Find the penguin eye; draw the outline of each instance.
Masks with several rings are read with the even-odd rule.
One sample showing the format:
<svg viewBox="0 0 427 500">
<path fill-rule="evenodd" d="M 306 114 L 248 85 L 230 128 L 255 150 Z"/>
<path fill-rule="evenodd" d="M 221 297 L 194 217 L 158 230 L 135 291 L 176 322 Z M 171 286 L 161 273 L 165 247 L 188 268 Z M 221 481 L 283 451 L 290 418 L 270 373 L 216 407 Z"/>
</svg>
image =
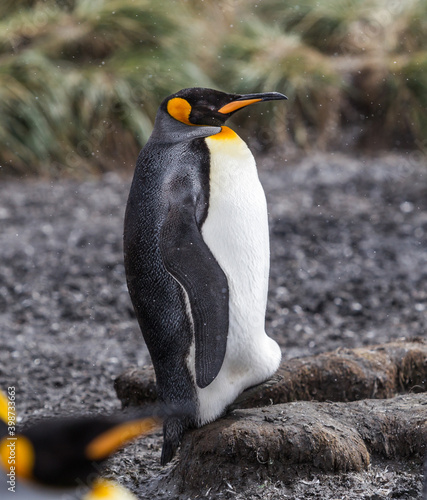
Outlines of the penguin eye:
<svg viewBox="0 0 427 500">
<path fill-rule="evenodd" d="M 217 107 L 212 104 L 198 104 L 195 106 L 193 106 L 190 116 L 191 123 L 193 124 L 211 126 L 220 126 L 224 123 L 224 119 L 222 115 L 218 113 Z"/>
<path fill-rule="evenodd" d="M 170 116 L 179 121 L 187 125 L 221 126 L 224 121 L 223 115 L 219 114 L 215 105 L 207 102 L 199 102 L 193 106 L 184 98 L 176 97 L 169 100 L 167 104 L 167 110 Z"/>
</svg>

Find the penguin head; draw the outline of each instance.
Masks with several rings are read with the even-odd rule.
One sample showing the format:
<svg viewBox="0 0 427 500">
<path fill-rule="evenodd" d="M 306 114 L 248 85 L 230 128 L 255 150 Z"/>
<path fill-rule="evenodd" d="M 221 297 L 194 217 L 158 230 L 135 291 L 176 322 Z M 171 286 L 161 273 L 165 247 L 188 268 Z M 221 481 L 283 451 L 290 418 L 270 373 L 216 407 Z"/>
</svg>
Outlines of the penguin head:
<svg viewBox="0 0 427 500">
<path fill-rule="evenodd" d="M 180 91 L 166 98 L 161 104 L 160 109 L 174 119 L 189 126 L 198 126 L 219 127 L 223 125 L 236 111 L 253 103 L 274 100 L 288 99 L 285 95 L 275 92 L 248 94 L 230 94 L 211 89 L 203 88 L 188 88 Z"/>
<path fill-rule="evenodd" d="M 101 415 L 48 419 L 35 423 L 14 436 L 13 441 L 14 464 L 16 476 L 20 479 L 46 486 L 61 488 L 76 487 L 80 481 L 91 482 L 99 475 L 99 465 L 118 449 L 137 437 L 144 435 L 160 426 L 162 422 L 164 410 L 159 407 L 147 407 L 134 412 L 105 416 Z M 11 452 L 11 441 L 5 436 L 0 442 L 0 466 L 7 471 Z"/>
</svg>

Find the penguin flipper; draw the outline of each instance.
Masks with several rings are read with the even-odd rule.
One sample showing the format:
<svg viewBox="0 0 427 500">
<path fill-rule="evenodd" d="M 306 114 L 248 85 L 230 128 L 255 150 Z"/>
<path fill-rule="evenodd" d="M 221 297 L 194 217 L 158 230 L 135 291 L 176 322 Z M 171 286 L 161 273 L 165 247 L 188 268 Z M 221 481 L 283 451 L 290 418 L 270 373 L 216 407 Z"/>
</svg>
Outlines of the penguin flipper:
<svg viewBox="0 0 427 500">
<path fill-rule="evenodd" d="M 172 192 L 168 214 L 162 227 L 160 238 L 160 247 L 164 264 L 168 272 L 181 284 L 188 296 L 194 328 L 195 342 L 195 369 L 197 385 L 201 388 L 208 386 L 219 373 L 224 359 L 227 341 L 229 318 L 229 292 L 227 278 L 203 239 L 196 221 L 194 197 L 188 194 L 188 190 L 175 188 Z"/>
</svg>

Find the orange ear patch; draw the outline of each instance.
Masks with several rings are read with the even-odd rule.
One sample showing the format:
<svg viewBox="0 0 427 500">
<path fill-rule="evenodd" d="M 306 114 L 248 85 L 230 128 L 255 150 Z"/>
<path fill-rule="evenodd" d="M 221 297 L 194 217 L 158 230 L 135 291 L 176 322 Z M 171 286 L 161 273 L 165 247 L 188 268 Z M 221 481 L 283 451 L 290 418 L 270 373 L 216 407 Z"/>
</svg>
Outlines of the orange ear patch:
<svg viewBox="0 0 427 500">
<path fill-rule="evenodd" d="M 19 434 L 14 438 L 4 438 L 0 443 L 0 462 L 7 471 L 12 463 L 15 467 L 15 471 L 17 476 L 24 479 L 28 479 L 31 478 L 35 460 L 35 454 L 34 449 L 30 441 L 24 436 Z"/>
<path fill-rule="evenodd" d="M 225 114 L 230 113 L 248 105 L 261 101 L 262 101 L 262 98 L 258 98 L 256 99 L 249 99 L 237 101 L 233 101 L 220 108 L 218 111 L 221 113 Z"/>
<path fill-rule="evenodd" d="M 185 124 L 190 125 L 194 125 L 189 121 L 189 117 L 192 109 L 190 103 L 186 100 L 182 98 L 177 97 L 168 101 L 167 106 L 167 110 L 170 115 L 177 120 Z"/>
<path fill-rule="evenodd" d="M 35 461 L 35 451 L 30 441 L 25 437 L 21 435 L 18 435 L 17 438 L 16 455 L 17 459 L 16 464 L 16 470 L 17 476 L 24 478 L 31 478 L 34 465 Z"/>
<path fill-rule="evenodd" d="M 0 390 L 0 419 L 7 424 L 8 420 L 9 420 L 8 415 L 9 411 L 10 411 L 8 407 L 8 399 L 4 393 Z"/>
</svg>

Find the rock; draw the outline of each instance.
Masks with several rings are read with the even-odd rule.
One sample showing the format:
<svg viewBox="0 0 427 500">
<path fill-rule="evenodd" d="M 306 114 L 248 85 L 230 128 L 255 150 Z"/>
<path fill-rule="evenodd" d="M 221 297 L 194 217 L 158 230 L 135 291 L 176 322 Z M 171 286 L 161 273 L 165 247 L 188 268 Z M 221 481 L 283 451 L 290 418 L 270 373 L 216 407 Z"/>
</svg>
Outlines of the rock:
<svg viewBox="0 0 427 500">
<path fill-rule="evenodd" d="M 179 457 L 171 476 L 178 484 L 181 491 L 203 490 L 219 484 L 237 486 L 248 478 L 256 478 L 260 481 L 267 478 L 271 481 L 287 481 L 304 471 L 340 472 L 359 471 L 369 466 L 371 453 L 388 459 L 400 457 L 411 458 L 425 456 L 427 443 L 427 394 L 409 394 L 385 400 L 366 400 L 346 403 L 302 402 L 272 405 L 268 407 L 234 410 L 223 418 L 185 435 Z"/>
<path fill-rule="evenodd" d="M 229 407 L 227 415 L 208 425 L 190 432 L 184 436 L 179 458 L 161 480 L 166 484 L 173 484 L 179 492 L 208 491 L 212 488 L 241 487 L 248 481 L 290 481 L 297 476 L 314 472 L 358 472 L 367 468 L 373 455 L 388 459 L 404 458 L 419 459 L 426 454 L 427 434 L 427 393 L 415 394 L 427 390 L 427 342 L 422 339 L 392 342 L 367 348 L 345 349 L 283 362 L 275 376 L 266 382 L 246 391 Z M 141 369 L 130 369 L 115 380 L 115 388 L 123 406 L 147 404 L 156 398 L 154 371 L 150 365 Z M 395 397 L 406 390 L 413 393 Z"/>
<path fill-rule="evenodd" d="M 348 349 L 339 349 L 333 352 L 283 362 L 273 378 L 265 383 L 250 389 L 240 395 L 230 408 L 249 408 L 300 400 L 335 401 L 352 401 L 364 399 L 377 399 L 390 398 L 399 393 L 410 391 L 423 392 L 427 390 L 427 341 L 423 339 L 415 339 L 411 341 L 398 341 L 366 348 Z"/>
<path fill-rule="evenodd" d="M 405 391 L 422 392 L 427 391 L 427 341 L 423 339 L 413 339 L 412 341 L 402 340 L 371 347 L 352 349 L 339 349 L 333 352 L 291 360 L 283 362 L 275 376 L 265 383 L 247 390 L 239 396 L 229 409 L 249 408 L 300 400 L 335 401 L 352 401 L 368 398 L 375 399 L 390 398 Z M 132 368 L 119 376 L 114 383 L 118 397 L 124 406 L 140 405 L 152 402 L 156 399 L 155 377 L 152 366 L 147 366 L 141 369 Z"/>
<path fill-rule="evenodd" d="M 156 381 L 155 380 L 154 368 L 151 365 L 147 365 L 142 368 L 132 368 L 127 370 L 114 380 L 114 387 L 118 397 L 121 402 L 123 407 L 143 405 L 144 404 L 151 403 L 157 399 Z"/>
</svg>

